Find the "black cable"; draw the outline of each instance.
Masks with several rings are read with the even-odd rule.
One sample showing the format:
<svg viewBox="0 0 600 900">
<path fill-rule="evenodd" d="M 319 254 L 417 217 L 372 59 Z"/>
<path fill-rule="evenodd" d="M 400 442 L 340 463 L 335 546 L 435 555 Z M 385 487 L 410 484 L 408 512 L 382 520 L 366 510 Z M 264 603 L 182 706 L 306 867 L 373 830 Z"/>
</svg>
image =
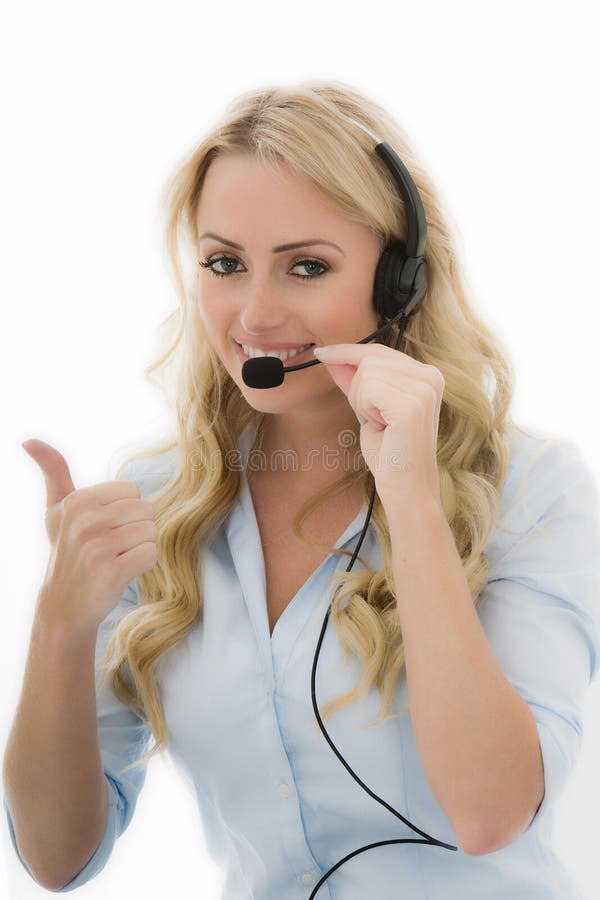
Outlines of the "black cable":
<svg viewBox="0 0 600 900">
<path fill-rule="evenodd" d="M 369 795 L 416 832 L 423 836 L 426 840 L 412 839 L 393 839 L 377 842 L 358 848 L 340 860 L 323 875 L 309 896 L 308 900 L 313 900 L 320 887 L 331 874 L 347 861 L 353 857 L 369 849 L 383 845 L 412 843 L 443 847 L 448 850 L 457 851 L 457 847 L 438 840 L 417 827 L 371 790 L 355 773 L 334 745 L 323 723 L 317 707 L 315 686 L 317 661 L 329 618 L 331 603 L 326 612 L 314 657 L 311 675 L 311 693 L 313 708 L 320 728 L 329 745 L 340 761 L 355 780 Z M 358 542 L 346 571 L 350 571 L 356 559 L 366 533 L 374 502 L 375 494 L 375 481 L 373 477 L 369 506 L 366 518 Z M 400 313 L 399 332 L 393 349 L 398 350 L 409 318 L 405 315 Z"/>
</svg>

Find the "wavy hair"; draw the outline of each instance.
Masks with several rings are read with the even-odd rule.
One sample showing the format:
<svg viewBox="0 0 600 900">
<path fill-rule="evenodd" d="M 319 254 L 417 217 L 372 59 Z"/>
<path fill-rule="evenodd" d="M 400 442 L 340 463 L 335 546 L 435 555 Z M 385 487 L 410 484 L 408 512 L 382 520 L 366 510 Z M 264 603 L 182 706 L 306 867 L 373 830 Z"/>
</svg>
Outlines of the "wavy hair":
<svg viewBox="0 0 600 900">
<path fill-rule="evenodd" d="M 250 406 L 212 348 L 193 298 L 197 245 L 196 215 L 206 172 L 216 156 L 243 151 L 266 163 L 287 163 L 292 170 L 309 177 L 343 215 L 372 229 L 384 246 L 393 239 L 406 240 L 405 206 L 396 184 L 360 123 L 395 148 L 412 175 L 423 200 L 427 225 L 428 289 L 417 311 L 408 319 L 402 352 L 441 371 L 445 380 L 437 443 L 437 461 L 443 512 L 451 528 L 475 605 L 489 577 L 484 549 L 495 527 L 498 500 L 508 471 L 513 422 L 508 418 L 515 378 L 505 350 L 471 305 L 457 255 L 458 239 L 433 185 L 401 128 L 383 108 L 341 81 L 313 81 L 290 86 L 267 86 L 240 95 L 226 107 L 222 118 L 177 167 L 162 193 L 166 216 L 166 246 L 180 302 L 162 324 L 164 336 L 160 357 L 144 370 L 148 380 L 166 388 L 166 371 L 172 369 L 170 408 L 175 411 L 174 437 L 133 459 L 143 459 L 176 449 L 178 462 L 165 484 L 148 496 L 155 506 L 158 529 L 158 563 L 137 578 L 139 603 L 120 620 L 109 641 L 103 663 L 115 694 L 145 722 L 156 740 L 152 750 L 126 768 L 143 764 L 168 743 L 169 737 L 156 679 L 158 661 L 202 621 L 203 551 L 225 521 L 241 490 L 241 472 L 226 465 L 247 426 L 256 426 L 256 441 L 261 439 L 264 415 Z M 376 494 L 371 519 L 382 553 L 382 568 L 335 573 L 336 589 L 330 615 L 346 659 L 353 653 L 363 662 L 363 673 L 354 688 L 327 704 L 321 712 L 323 718 L 364 697 L 374 683 L 381 696 L 380 714 L 373 725 L 408 712 L 392 713 L 397 685 L 406 676 L 402 631 L 396 605 L 390 537 L 383 508 Z M 309 541 L 301 533 L 302 522 L 313 509 L 360 479 L 368 502 L 373 478 L 361 454 L 362 464 L 306 502 L 294 520 L 293 533 L 303 544 L 350 556 L 350 552 Z M 387 342 L 394 347 L 398 325 L 393 325 Z M 161 383 L 150 377 L 157 369 L 163 374 Z"/>
</svg>

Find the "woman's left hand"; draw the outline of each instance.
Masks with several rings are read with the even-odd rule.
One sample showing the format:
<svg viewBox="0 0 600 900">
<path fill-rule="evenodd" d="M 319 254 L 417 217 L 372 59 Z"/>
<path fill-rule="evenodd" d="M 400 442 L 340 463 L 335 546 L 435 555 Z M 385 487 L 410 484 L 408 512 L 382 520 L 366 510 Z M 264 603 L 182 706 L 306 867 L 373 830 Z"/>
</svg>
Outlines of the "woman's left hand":
<svg viewBox="0 0 600 900">
<path fill-rule="evenodd" d="M 393 509 L 404 501 L 421 503 L 432 499 L 441 507 L 437 461 L 437 439 L 440 411 L 445 384 L 442 374 L 435 366 L 421 363 L 402 352 L 381 344 L 344 343 L 329 346 L 327 354 L 315 357 L 325 364 L 333 380 L 344 392 L 360 423 L 360 447 L 366 462 L 373 474 L 378 495 L 384 507 Z"/>
</svg>

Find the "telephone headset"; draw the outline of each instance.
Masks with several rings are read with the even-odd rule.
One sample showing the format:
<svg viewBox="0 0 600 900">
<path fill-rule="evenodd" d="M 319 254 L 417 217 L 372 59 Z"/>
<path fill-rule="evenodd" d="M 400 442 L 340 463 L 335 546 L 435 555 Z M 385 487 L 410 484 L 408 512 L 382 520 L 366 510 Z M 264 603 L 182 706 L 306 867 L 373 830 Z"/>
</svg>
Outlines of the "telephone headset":
<svg viewBox="0 0 600 900">
<path fill-rule="evenodd" d="M 423 257 L 426 243 L 426 218 L 421 196 L 408 170 L 392 147 L 356 120 L 350 120 L 365 131 L 377 142 L 374 148 L 391 172 L 403 198 L 407 221 L 407 241 L 394 240 L 388 243 L 379 259 L 374 278 L 374 307 L 384 325 L 356 343 L 365 343 L 380 335 L 385 343 L 384 333 L 399 321 L 399 332 L 393 349 L 399 349 L 409 315 L 415 312 L 427 289 L 427 263 Z M 330 604 L 325 615 L 313 662 L 311 678 L 311 693 L 314 712 L 324 736 L 333 751 L 358 784 L 373 798 L 425 839 L 395 839 L 376 842 L 357 849 L 338 861 L 319 881 L 307 900 L 313 900 L 321 886 L 333 872 L 351 858 L 369 849 L 383 845 L 413 843 L 437 846 L 456 851 L 457 847 L 434 838 L 415 826 L 365 785 L 340 754 L 327 733 L 319 713 L 316 701 L 315 684 L 317 661 L 330 613 Z M 316 359 L 300 364 L 285 366 L 278 357 L 256 357 L 245 360 L 241 372 L 245 384 L 253 388 L 266 388 L 280 386 L 286 373 L 320 364 L 320 360 Z M 375 483 L 373 478 L 368 512 L 358 542 L 346 571 L 352 568 L 365 535 L 374 503 Z"/>
</svg>

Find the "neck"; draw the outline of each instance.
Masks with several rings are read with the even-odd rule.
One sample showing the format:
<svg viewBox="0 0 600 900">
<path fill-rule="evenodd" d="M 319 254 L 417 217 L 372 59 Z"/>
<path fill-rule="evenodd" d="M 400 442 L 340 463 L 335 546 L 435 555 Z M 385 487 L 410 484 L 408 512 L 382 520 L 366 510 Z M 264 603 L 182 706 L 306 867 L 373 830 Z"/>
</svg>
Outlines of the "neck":
<svg viewBox="0 0 600 900">
<path fill-rule="evenodd" d="M 275 472 L 292 471 L 300 477 L 304 475 L 310 480 L 310 476 L 327 471 L 333 475 L 352 466 L 355 453 L 360 452 L 359 427 L 355 414 L 344 396 L 334 408 L 328 407 L 310 411 L 296 410 L 283 414 L 265 414 L 263 426 L 263 439 L 259 447 L 265 456 L 265 470 Z"/>
</svg>

